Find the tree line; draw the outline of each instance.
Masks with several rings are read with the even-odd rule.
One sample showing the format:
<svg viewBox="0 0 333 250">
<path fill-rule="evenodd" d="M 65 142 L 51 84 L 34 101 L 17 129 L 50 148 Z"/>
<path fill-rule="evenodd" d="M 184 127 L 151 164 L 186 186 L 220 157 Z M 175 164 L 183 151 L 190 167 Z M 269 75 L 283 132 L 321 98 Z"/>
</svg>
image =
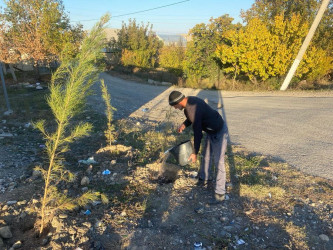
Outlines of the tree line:
<svg viewBox="0 0 333 250">
<path fill-rule="evenodd" d="M 205 87 L 208 81 L 211 87 L 221 88 L 221 82 L 229 82 L 232 88 L 238 82 L 258 86 L 265 84 L 274 89 L 279 87 L 283 78 L 287 73 L 313 21 L 321 2 L 317 0 L 256 0 L 250 9 L 240 13 L 244 23 L 234 23 L 234 19 L 227 14 L 216 18 L 211 18 L 207 24 L 201 23 L 194 26 L 188 33 L 189 40 L 186 45 L 181 43 L 168 45 L 164 45 L 153 30 L 150 24 L 138 24 L 135 19 L 122 24 L 117 40 L 111 40 L 108 44 L 109 49 L 114 53 L 114 63 L 128 67 L 136 67 L 144 69 L 163 68 L 183 79 L 184 85 L 190 87 Z M 0 55 L 2 61 L 15 62 L 24 56 L 35 64 L 56 59 L 61 61 L 62 53 L 69 53 L 75 55 L 84 36 L 82 26 L 71 26 L 60 0 L 6 0 L 6 7 L 0 16 Z M 305 80 L 309 82 L 317 82 L 325 80 L 331 80 L 333 65 L 333 39 L 333 3 L 331 3 L 322 20 L 311 43 L 298 68 L 294 79 L 295 83 Z"/>
<path fill-rule="evenodd" d="M 210 20 L 208 24 L 203 23 L 195 25 L 189 32 L 190 39 L 185 48 L 182 44 L 164 45 L 159 40 L 155 33 L 147 26 L 137 24 L 134 20 L 130 20 L 128 25 L 124 23 L 119 33 L 118 41 L 111 42 L 109 46 L 118 52 L 118 63 L 127 66 L 134 66 L 144 68 L 151 68 L 162 67 L 180 76 L 186 80 L 185 86 L 194 87 L 200 87 L 205 86 L 205 82 L 213 83 L 215 87 L 220 87 L 221 79 L 228 80 L 234 85 L 236 81 L 254 85 L 267 84 L 272 88 L 279 88 L 282 79 L 287 73 L 300 48 L 315 17 L 316 12 L 319 8 L 321 1 L 312 0 L 300 1 L 280 0 L 276 1 L 266 0 L 256 0 L 252 7 L 246 11 L 242 11 L 241 15 L 245 24 L 233 23 L 234 19 L 227 14 Z M 331 3 L 323 18 L 311 43 L 294 77 L 294 82 L 305 80 L 309 82 L 315 82 L 329 79 L 333 66 L 333 57 L 332 53 L 333 45 L 333 32 L 332 28 L 333 22 L 333 4 Z"/>
</svg>

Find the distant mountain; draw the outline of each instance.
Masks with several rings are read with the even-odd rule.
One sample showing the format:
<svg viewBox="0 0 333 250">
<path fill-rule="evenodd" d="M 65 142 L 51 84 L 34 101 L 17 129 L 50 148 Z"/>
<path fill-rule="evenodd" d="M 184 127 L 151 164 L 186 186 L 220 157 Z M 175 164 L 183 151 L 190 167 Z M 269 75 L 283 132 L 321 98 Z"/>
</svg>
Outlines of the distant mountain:
<svg viewBox="0 0 333 250">
<path fill-rule="evenodd" d="M 163 41 L 165 45 L 176 44 L 177 44 L 181 41 L 183 46 L 186 46 L 187 40 L 188 39 L 187 35 L 179 34 L 179 35 L 161 34 L 157 34 L 158 38 Z M 105 28 L 105 31 L 107 40 L 109 40 L 112 38 L 116 39 L 116 41 L 118 37 L 117 34 L 120 29 L 112 28 Z"/>
<path fill-rule="evenodd" d="M 163 41 L 165 45 L 176 44 L 177 44 L 181 41 L 184 47 L 185 45 L 186 47 L 186 43 L 187 41 L 184 35 L 177 35 L 161 34 L 157 34 Z"/>
</svg>

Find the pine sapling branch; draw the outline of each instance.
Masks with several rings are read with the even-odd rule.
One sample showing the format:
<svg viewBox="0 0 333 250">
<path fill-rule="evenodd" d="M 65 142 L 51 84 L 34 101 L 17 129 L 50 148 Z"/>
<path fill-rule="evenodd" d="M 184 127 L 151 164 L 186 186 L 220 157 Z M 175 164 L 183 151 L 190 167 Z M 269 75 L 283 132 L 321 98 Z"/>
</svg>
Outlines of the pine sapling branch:
<svg viewBox="0 0 333 250">
<path fill-rule="evenodd" d="M 104 131 L 104 133 L 107 139 L 109 146 L 111 146 L 115 136 L 115 129 L 113 123 L 112 125 L 113 117 L 113 111 L 116 110 L 111 104 L 111 98 L 104 81 L 102 78 L 101 83 L 102 97 L 104 101 L 106 106 L 106 110 L 105 113 L 107 117 L 107 130 Z"/>
</svg>

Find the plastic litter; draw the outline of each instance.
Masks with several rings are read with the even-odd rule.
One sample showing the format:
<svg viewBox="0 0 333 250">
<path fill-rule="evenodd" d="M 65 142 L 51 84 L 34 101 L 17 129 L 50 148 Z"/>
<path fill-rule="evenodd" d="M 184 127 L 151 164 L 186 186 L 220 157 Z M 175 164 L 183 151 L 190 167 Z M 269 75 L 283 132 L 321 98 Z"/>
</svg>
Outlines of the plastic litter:
<svg viewBox="0 0 333 250">
<path fill-rule="evenodd" d="M 3 113 L 4 116 L 8 116 L 14 113 L 13 112 L 12 110 L 9 110 Z"/>
<path fill-rule="evenodd" d="M 202 242 L 195 242 L 194 245 L 194 250 L 201 250 L 202 248 Z"/>
<path fill-rule="evenodd" d="M 240 245 L 245 244 L 245 241 L 241 239 L 239 239 L 238 241 L 237 239 L 237 244 Z"/>
<path fill-rule="evenodd" d="M 91 213 L 91 211 L 89 210 L 87 210 L 83 213 L 86 215 L 90 215 Z"/>
<path fill-rule="evenodd" d="M 88 164 L 86 165 L 92 164 L 96 164 L 97 163 L 94 159 L 94 157 L 90 157 L 86 160 L 79 160 L 79 163 Z"/>
<path fill-rule="evenodd" d="M 147 112 L 149 109 L 150 108 L 146 108 L 142 109 L 143 112 Z"/>
<path fill-rule="evenodd" d="M 102 203 L 101 201 L 93 201 L 92 205 L 95 206 L 96 206 Z"/>
<path fill-rule="evenodd" d="M 107 175 L 111 174 L 111 171 L 107 169 L 103 171 L 102 174 L 103 175 Z"/>
<path fill-rule="evenodd" d="M 190 156 L 193 152 L 193 148 L 192 144 L 190 140 L 187 140 L 167 150 L 166 152 L 170 152 L 174 157 L 180 166 L 184 166 L 188 164 L 189 162 L 189 160 L 188 160 Z"/>
<path fill-rule="evenodd" d="M 4 132 L 5 133 L 1 133 L 0 136 L 1 137 L 13 137 L 13 134 Z"/>
</svg>

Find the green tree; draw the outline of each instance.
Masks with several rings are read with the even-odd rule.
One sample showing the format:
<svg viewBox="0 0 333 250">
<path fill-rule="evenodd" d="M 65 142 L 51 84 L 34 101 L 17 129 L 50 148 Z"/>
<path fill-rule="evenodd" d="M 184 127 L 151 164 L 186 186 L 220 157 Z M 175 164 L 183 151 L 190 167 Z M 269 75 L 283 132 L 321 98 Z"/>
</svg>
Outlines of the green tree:
<svg viewBox="0 0 333 250">
<path fill-rule="evenodd" d="M 185 54 L 185 48 L 180 44 L 173 44 L 165 46 L 164 46 L 160 49 L 159 56 L 159 62 L 160 66 L 169 70 L 170 71 L 175 73 L 179 75 L 182 75 L 183 70 L 183 66 Z"/>
<path fill-rule="evenodd" d="M 30 60 L 35 66 L 40 62 L 49 62 L 59 58 L 64 49 L 68 55 L 74 56 L 77 52 L 84 35 L 81 25 L 75 26 L 70 25 L 69 18 L 65 13 L 63 5 L 61 0 L 4 0 L 6 6 L 0 16 L 0 37 L 3 37 L 0 41 L 0 52 L 1 60 L 11 63 L 20 61 L 21 59 Z"/>
<path fill-rule="evenodd" d="M 158 51 L 162 46 L 162 42 L 158 38 L 156 34 L 152 30 L 152 26 L 148 24 L 146 25 L 138 25 L 135 20 L 130 19 L 128 25 L 123 22 L 122 27 L 118 33 L 118 40 L 115 46 L 122 51 L 121 60 L 122 64 L 126 66 L 135 66 L 147 68 L 152 68 L 156 65 L 158 57 Z"/>
<path fill-rule="evenodd" d="M 184 71 L 188 78 L 194 78 L 198 83 L 201 79 L 209 77 L 216 72 L 219 68 L 215 56 L 215 52 L 217 44 L 220 44 L 223 38 L 222 34 L 226 31 L 240 28 L 242 26 L 239 24 L 232 24 L 233 18 L 229 17 L 229 15 L 224 15 L 215 19 L 211 18 L 209 24 L 203 24 L 205 23 L 198 24 L 190 30 L 189 34 L 192 40 L 187 43 L 186 54 L 185 52 Z"/>
<path fill-rule="evenodd" d="M 42 233 L 45 225 L 55 212 L 59 210 L 71 210 L 78 206 L 86 204 L 90 201 L 98 199 L 101 194 L 97 192 L 86 192 L 81 196 L 72 198 L 63 193 L 58 191 L 57 186 L 61 181 L 68 182 L 73 181 L 76 176 L 64 167 L 62 158 L 62 154 L 69 150 L 69 144 L 76 139 L 88 134 L 92 127 L 90 123 L 83 123 L 73 126 L 73 119 L 82 109 L 85 99 L 92 84 L 98 80 L 99 68 L 96 64 L 103 55 L 101 51 L 104 47 L 106 42 L 103 30 L 103 25 L 109 20 L 109 16 L 105 15 L 84 40 L 76 57 L 73 60 L 70 55 L 64 57 L 61 65 L 53 75 L 50 87 L 50 94 L 47 99 L 49 105 L 55 118 L 55 128 L 50 131 L 47 130 L 46 121 L 42 120 L 35 123 L 35 127 L 41 131 L 46 141 L 46 149 L 48 157 L 48 168 L 37 167 L 36 170 L 40 170 L 45 182 L 43 199 L 42 200 L 40 233 Z M 106 202 L 107 198 L 102 195 L 102 201 Z"/>
</svg>

